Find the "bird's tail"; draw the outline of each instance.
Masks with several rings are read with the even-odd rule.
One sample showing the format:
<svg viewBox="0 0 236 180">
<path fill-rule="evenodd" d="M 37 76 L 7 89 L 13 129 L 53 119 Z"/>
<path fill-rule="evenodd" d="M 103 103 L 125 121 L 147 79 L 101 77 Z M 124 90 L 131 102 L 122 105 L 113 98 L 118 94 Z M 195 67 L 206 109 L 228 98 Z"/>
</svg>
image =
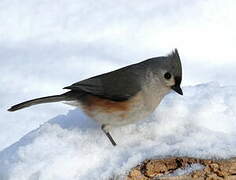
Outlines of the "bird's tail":
<svg viewBox="0 0 236 180">
<path fill-rule="evenodd" d="M 45 103 L 49 103 L 54 102 L 64 101 L 73 100 L 73 97 L 69 96 L 68 97 L 68 93 L 63 93 L 65 94 L 51 96 L 43 97 L 34 99 L 20 103 L 15 105 L 8 109 L 8 111 L 14 111 L 34 105 Z"/>
</svg>

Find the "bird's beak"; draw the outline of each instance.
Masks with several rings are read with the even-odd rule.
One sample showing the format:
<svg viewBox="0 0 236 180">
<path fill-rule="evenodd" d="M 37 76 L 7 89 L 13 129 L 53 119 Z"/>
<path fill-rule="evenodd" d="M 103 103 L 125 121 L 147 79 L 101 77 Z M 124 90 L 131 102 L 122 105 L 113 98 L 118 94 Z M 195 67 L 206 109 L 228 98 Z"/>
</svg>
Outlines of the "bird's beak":
<svg viewBox="0 0 236 180">
<path fill-rule="evenodd" d="M 171 87 L 174 91 L 181 95 L 183 95 L 183 92 L 180 86 L 181 85 L 175 85 Z"/>
</svg>

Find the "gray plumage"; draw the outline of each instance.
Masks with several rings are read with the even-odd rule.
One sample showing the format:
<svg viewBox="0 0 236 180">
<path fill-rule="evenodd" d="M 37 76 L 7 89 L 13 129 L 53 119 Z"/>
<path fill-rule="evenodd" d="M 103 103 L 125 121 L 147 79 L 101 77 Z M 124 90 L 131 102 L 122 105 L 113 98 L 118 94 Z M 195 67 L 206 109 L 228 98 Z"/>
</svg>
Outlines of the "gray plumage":
<svg viewBox="0 0 236 180">
<path fill-rule="evenodd" d="M 90 94 L 115 101 L 122 101 L 127 100 L 141 90 L 141 87 L 140 74 L 143 68 L 140 64 L 134 64 L 114 71 L 97 76 L 88 79 L 75 83 L 70 86 L 63 88 L 65 89 L 69 89 L 75 91 L 83 91 Z"/>
<path fill-rule="evenodd" d="M 62 101 L 66 98 L 62 95 L 53 95 L 55 96 L 50 96 L 46 97 L 38 98 L 31 100 L 23 102 L 13 106 L 12 107 L 7 110 L 9 111 L 14 111 L 24 108 L 29 107 L 33 105 L 39 104 L 53 102 L 57 102 Z"/>
<path fill-rule="evenodd" d="M 22 109 L 34 105 L 46 103 L 56 102 L 65 101 L 69 101 L 74 100 L 80 97 L 84 93 L 82 92 L 77 92 L 69 91 L 71 92 L 67 92 L 60 95 L 49 96 L 45 97 L 38 98 L 23 102 L 13 106 L 7 110 L 10 111 L 14 111 Z"/>
</svg>

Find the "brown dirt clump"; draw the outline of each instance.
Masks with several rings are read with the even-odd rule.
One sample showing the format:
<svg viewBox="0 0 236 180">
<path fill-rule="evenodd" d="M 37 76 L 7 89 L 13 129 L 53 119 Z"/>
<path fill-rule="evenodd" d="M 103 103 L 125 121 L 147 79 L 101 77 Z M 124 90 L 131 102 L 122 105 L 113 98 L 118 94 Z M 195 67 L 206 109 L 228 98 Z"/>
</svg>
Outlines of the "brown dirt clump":
<svg viewBox="0 0 236 180">
<path fill-rule="evenodd" d="M 127 180 L 184 180 L 189 180 L 193 179 L 206 180 L 224 180 L 222 179 L 231 180 L 236 180 L 236 158 L 232 158 L 227 160 L 211 160 L 194 158 L 182 157 L 170 157 L 172 158 L 147 160 L 141 163 L 137 166 L 132 169 L 127 177 Z M 197 163 L 203 165 L 203 169 L 193 171 L 188 174 L 177 176 L 167 176 L 171 173 L 178 169 L 188 167 Z"/>
</svg>

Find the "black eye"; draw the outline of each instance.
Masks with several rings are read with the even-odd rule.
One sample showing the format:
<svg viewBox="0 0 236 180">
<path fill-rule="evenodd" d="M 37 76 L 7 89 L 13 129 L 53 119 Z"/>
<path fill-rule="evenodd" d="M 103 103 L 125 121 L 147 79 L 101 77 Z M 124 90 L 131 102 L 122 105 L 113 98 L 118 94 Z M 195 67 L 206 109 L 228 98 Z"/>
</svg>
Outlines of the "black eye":
<svg viewBox="0 0 236 180">
<path fill-rule="evenodd" d="M 164 78 L 168 80 L 171 78 L 171 74 L 168 72 L 164 74 Z"/>
</svg>

